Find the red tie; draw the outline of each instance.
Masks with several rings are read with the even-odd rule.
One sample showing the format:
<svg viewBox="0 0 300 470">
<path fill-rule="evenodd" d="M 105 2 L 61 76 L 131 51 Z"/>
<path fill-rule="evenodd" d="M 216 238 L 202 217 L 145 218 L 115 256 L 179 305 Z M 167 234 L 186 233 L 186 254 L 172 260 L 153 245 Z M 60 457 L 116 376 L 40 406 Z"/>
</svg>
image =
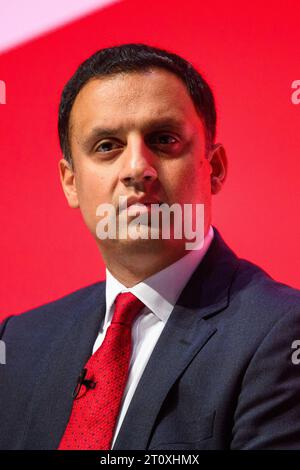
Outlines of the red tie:
<svg viewBox="0 0 300 470">
<path fill-rule="evenodd" d="M 90 358 L 85 367 L 87 371 L 86 379 L 96 383 L 95 388 L 91 390 L 82 385 L 79 394 L 74 401 L 71 415 L 58 449 L 63 450 L 110 450 L 116 423 L 120 410 L 121 401 L 127 381 L 131 352 L 131 329 L 134 321 L 144 304 L 131 293 L 127 292 L 118 295 L 115 302 L 115 309 L 113 317 L 102 344 Z"/>
</svg>

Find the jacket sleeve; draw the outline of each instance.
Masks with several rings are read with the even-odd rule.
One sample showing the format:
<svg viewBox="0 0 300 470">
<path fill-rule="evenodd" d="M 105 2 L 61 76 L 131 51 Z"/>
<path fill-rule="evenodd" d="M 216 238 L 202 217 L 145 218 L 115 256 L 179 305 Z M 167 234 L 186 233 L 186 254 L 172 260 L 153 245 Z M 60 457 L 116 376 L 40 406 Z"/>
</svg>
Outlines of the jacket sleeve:
<svg viewBox="0 0 300 470">
<path fill-rule="evenodd" d="M 300 449 L 300 364 L 295 359 L 295 341 L 300 340 L 300 308 L 298 312 L 289 312 L 285 314 L 276 322 L 260 344 L 252 358 L 245 373 L 235 412 L 231 444 L 231 449 Z"/>
</svg>

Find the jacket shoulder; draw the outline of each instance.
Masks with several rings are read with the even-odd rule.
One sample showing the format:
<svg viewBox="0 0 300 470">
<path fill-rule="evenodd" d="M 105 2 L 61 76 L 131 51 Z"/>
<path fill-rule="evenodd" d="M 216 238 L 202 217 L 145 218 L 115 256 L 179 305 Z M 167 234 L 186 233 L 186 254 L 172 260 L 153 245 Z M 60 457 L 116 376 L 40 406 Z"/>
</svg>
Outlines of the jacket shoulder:
<svg viewBox="0 0 300 470">
<path fill-rule="evenodd" d="M 257 290 L 262 295 L 269 297 L 274 297 L 278 300 L 281 299 L 285 302 L 294 302 L 299 305 L 300 299 L 300 290 L 280 281 L 275 279 L 261 267 L 246 259 L 239 258 L 239 265 L 237 275 L 237 279 L 240 284 L 247 285 L 248 290 L 251 291 Z"/>
<path fill-rule="evenodd" d="M 75 315 L 78 311 L 86 309 L 95 304 L 105 293 L 105 281 L 100 281 L 78 289 L 70 293 L 48 302 L 20 313 L 6 317 L 0 324 L 0 339 L 8 327 L 14 327 L 15 331 L 20 328 L 23 332 L 27 330 L 35 331 L 40 327 L 44 329 L 47 324 L 52 325 L 56 325 L 60 323 L 64 320 Z"/>
<path fill-rule="evenodd" d="M 231 294 L 234 305 L 240 305 L 237 309 L 238 315 L 243 321 L 250 322 L 253 328 L 253 323 L 257 325 L 270 327 L 284 316 L 295 315 L 300 316 L 300 290 L 275 279 L 261 267 L 246 259 L 240 258 L 238 267 L 234 281 L 231 287 Z"/>
</svg>

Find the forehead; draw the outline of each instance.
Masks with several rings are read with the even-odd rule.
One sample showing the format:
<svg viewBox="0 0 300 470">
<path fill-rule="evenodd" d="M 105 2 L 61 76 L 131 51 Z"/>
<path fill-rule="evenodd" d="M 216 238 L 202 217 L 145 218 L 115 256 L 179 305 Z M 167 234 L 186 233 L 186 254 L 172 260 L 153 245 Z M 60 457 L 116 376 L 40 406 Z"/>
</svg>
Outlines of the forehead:
<svg viewBox="0 0 300 470">
<path fill-rule="evenodd" d="M 152 68 L 144 71 L 125 73 L 120 73 L 106 77 L 94 78 L 88 81 L 79 92 L 74 102 L 70 116 L 70 130 L 80 136 L 88 132 L 91 127 L 108 124 L 112 127 L 131 127 L 147 125 L 149 121 L 171 117 L 183 122 L 188 126 L 200 128 L 203 132 L 203 125 L 185 85 L 180 78 L 171 72 L 160 68 Z"/>
</svg>

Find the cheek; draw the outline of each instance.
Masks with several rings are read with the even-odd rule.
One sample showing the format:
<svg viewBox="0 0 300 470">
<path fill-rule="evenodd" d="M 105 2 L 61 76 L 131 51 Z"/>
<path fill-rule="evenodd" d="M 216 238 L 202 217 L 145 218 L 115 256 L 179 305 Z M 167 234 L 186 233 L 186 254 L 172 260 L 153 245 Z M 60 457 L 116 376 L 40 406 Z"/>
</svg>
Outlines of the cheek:
<svg viewBox="0 0 300 470">
<path fill-rule="evenodd" d="M 97 172 L 91 168 L 82 168 L 84 169 L 79 169 L 78 174 L 76 181 L 76 185 L 78 193 L 79 202 L 83 203 L 90 202 L 96 202 L 99 198 L 99 204 L 102 200 L 107 193 L 108 189 L 106 186 L 108 181 L 101 173 Z"/>
<path fill-rule="evenodd" d="M 207 161 L 191 159 L 185 159 L 185 160 L 174 162 L 164 170 L 164 185 L 167 191 L 171 191 L 176 198 L 182 197 L 187 200 L 197 196 L 204 195 L 208 192 L 210 192 L 210 177 L 209 162 Z"/>
<path fill-rule="evenodd" d="M 78 174 L 78 178 L 76 184 L 78 193 L 78 197 L 81 214 L 86 224 L 91 232 L 95 234 L 98 219 L 97 215 L 97 209 L 100 204 L 111 202 L 111 196 L 108 184 L 110 179 L 103 175 L 86 168 Z"/>
</svg>

